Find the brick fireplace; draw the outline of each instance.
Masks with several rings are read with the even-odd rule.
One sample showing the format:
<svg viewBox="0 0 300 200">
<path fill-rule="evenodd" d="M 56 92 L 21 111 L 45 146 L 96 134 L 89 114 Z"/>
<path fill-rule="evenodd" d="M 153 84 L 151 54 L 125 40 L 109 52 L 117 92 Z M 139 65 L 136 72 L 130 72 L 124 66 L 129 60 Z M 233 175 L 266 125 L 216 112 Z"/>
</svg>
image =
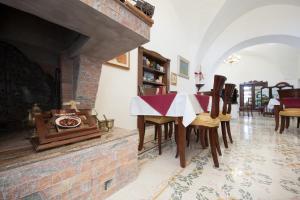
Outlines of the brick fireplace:
<svg viewBox="0 0 300 200">
<path fill-rule="evenodd" d="M 118 0 L 77 0 L 69 1 L 53 0 L 49 1 L 13 0 L 0 0 L 0 11 L 3 17 L 0 18 L 0 44 L 5 44 L 16 51 L 25 58 L 26 63 L 31 63 L 26 67 L 22 64 L 9 69 L 10 64 L 6 65 L 8 75 L 12 71 L 20 71 L 17 76 L 22 76 L 22 70 L 28 69 L 42 72 L 37 76 L 27 76 L 31 79 L 45 80 L 44 76 L 49 77 L 51 84 L 44 80 L 45 88 L 51 88 L 50 95 L 45 95 L 43 90 L 37 96 L 45 97 L 42 101 L 37 98 L 30 99 L 26 104 L 22 109 L 24 113 L 35 103 L 46 102 L 44 109 L 60 108 L 63 102 L 74 100 L 80 102 L 79 108 L 88 109 L 93 108 L 95 103 L 101 71 L 102 63 L 139 46 L 149 41 L 151 27 Z M 115 127 L 114 131 L 100 138 L 66 146 L 39 153 L 35 153 L 32 148 L 23 142 L 10 145 L 0 140 L 0 180 L 0 199 L 18 199 L 22 198 L 37 199 L 84 199 L 88 198 L 103 199 L 133 180 L 137 174 L 137 133 Z M 31 90 L 29 86 L 25 90 L 32 96 L 36 90 Z M 2 56 L 3 60 L 7 61 L 6 56 Z M 9 100 L 0 97 L 4 102 Z M 19 147 L 18 151 L 15 150 L 15 145 Z M 25 93 L 21 93 L 21 97 L 25 97 Z M 7 138 L 14 138 L 13 134 Z M 6 92 L 4 96 L 8 94 L 14 95 Z M 6 112 L 11 112 L 8 108 Z M 32 63 L 35 67 L 31 68 Z"/>
<path fill-rule="evenodd" d="M 120 1 L 116 0 L 107 1 L 105 0 L 86 0 L 66 1 L 62 2 L 58 0 L 34 2 L 27 0 L 22 1 L 0 0 L 1 6 L 7 6 L 15 12 L 19 14 L 20 20 L 10 17 L 11 21 L 6 20 L 8 16 L 1 19 L 1 24 L 8 25 L 3 29 L 8 32 L 5 36 L 0 34 L 0 39 L 12 42 L 16 46 L 26 45 L 35 47 L 35 51 L 42 52 L 47 51 L 56 56 L 55 59 L 61 69 L 62 85 L 62 102 L 74 99 L 80 102 L 80 108 L 90 108 L 94 107 L 95 100 L 100 76 L 102 63 L 136 47 L 149 41 L 150 35 L 150 27 L 139 18 L 131 13 Z M 21 26 L 14 26 L 14 31 L 10 25 L 16 22 Z M 12 16 L 12 11 L 6 14 Z M 22 21 L 26 23 L 21 24 Z M 21 37 L 19 33 L 23 34 Z"/>
</svg>

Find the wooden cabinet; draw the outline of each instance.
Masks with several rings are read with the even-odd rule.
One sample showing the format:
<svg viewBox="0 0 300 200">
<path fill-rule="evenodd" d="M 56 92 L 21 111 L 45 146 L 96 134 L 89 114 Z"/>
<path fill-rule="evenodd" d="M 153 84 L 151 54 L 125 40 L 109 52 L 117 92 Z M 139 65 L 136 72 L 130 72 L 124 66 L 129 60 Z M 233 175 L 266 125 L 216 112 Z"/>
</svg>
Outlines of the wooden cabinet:
<svg viewBox="0 0 300 200">
<path fill-rule="evenodd" d="M 262 106 L 261 103 L 261 88 L 266 87 L 268 86 L 268 82 L 258 81 L 249 81 L 251 82 L 246 82 L 242 84 L 240 84 L 240 110 L 244 111 L 246 107 L 250 107 L 251 110 L 261 111 Z"/>
<path fill-rule="evenodd" d="M 157 88 L 161 86 L 166 86 L 166 90 L 169 91 L 169 76 L 170 60 L 164 57 L 158 53 L 150 50 L 148 50 L 142 47 L 139 47 L 138 52 L 138 87 L 142 87 L 144 91 L 144 94 L 155 94 Z"/>
<path fill-rule="evenodd" d="M 262 87 L 261 90 L 261 104 L 263 108 L 263 115 L 273 115 L 274 113 L 274 109 L 270 109 L 266 106 L 269 104 L 270 99 L 274 98 L 278 99 L 279 97 L 278 90 L 287 89 L 293 89 L 294 87 L 288 83 L 284 82 L 280 82 L 274 86 L 266 87 Z"/>
</svg>

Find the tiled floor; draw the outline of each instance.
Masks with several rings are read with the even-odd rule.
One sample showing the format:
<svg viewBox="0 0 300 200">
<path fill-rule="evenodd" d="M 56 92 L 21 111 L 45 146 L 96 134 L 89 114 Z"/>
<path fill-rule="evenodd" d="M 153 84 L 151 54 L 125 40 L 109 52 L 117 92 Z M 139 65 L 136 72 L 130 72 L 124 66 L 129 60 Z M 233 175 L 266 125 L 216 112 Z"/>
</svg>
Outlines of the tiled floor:
<svg viewBox="0 0 300 200">
<path fill-rule="evenodd" d="M 223 156 L 219 157 L 220 164 L 220 168 L 214 168 L 211 156 L 208 149 L 204 150 L 192 140 L 191 147 L 187 150 L 188 160 L 188 165 L 185 169 L 179 168 L 179 160 L 174 158 L 175 152 L 175 146 L 173 140 L 165 143 L 163 149 L 163 154 L 159 156 L 156 148 L 140 155 L 140 171 L 139 176 L 135 181 L 118 192 L 109 198 L 111 200 L 144 200 L 148 199 L 167 200 L 178 200 L 182 199 L 187 200 L 233 199 L 262 200 L 293 200 L 300 199 L 300 129 L 295 128 L 296 121 L 292 121 L 290 129 L 281 135 L 274 131 L 274 122 L 272 118 L 257 117 L 253 118 L 244 117 L 232 122 L 232 128 L 234 143 L 229 145 L 229 149 L 222 148 Z M 219 142 L 223 143 L 221 137 Z"/>
</svg>

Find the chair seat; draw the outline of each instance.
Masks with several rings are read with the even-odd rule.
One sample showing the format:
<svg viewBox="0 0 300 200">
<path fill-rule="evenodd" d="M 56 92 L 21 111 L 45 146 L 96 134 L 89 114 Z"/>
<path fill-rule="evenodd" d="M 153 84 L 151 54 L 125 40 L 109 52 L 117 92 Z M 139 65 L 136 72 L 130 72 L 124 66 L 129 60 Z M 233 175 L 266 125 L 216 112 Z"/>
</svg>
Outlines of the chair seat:
<svg viewBox="0 0 300 200">
<path fill-rule="evenodd" d="M 173 117 L 157 116 L 145 116 L 144 120 L 147 122 L 150 122 L 158 124 L 163 124 L 167 123 L 172 122 L 175 120 Z"/>
<path fill-rule="evenodd" d="M 225 114 L 220 113 L 218 119 L 219 117 L 220 121 L 225 122 L 223 121 L 227 122 L 231 120 L 231 115 L 229 114 L 223 115 Z"/>
<path fill-rule="evenodd" d="M 219 117 L 220 121 L 230 121 L 231 119 L 231 114 L 228 114 L 224 115 L 221 113 L 220 112 L 218 119 Z M 201 115 L 205 115 L 210 116 L 210 113 L 201 113 Z"/>
<path fill-rule="evenodd" d="M 285 110 L 279 112 L 280 117 L 281 116 L 294 117 L 300 117 L 300 108 L 288 108 L 284 109 Z"/>
<path fill-rule="evenodd" d="M 218 118 L 215 119 L 211 118 L 210 113 L 203 113 L 199 114 L 196 118 L 191 124 L 191 125 L 200 126 L 204 126 L 213 128 L 214 127 L 218 127 L 220 123 L 220 119 Z"/>
</svg>

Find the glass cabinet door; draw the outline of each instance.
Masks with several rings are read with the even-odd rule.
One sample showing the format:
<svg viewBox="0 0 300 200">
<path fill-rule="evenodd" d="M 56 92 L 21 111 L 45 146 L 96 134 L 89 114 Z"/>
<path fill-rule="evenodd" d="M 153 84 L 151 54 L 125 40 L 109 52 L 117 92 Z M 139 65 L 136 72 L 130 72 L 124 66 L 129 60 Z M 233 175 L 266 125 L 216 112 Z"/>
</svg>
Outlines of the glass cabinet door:
<svg viewBox="0 0 300 200">
<path fill-rule="evenodd" d="M 261 101 L 262 106 L 267 105 L 270 99 L 269 95 L 270 89 L 271 88 L 262 88 Z"/>
<path fill-rule="evenodd" d="M 244 86 L 243 90 L 244 88 L 244 105 L 247 105 L 248 103 L 249 98 L 251 101 L 252 95 L 252 87 L 250 86 Z"/>
<path fill-rule="evenodd" d="M 255 86 L 254 90 L 255 94 L 255 109 L 257 109 L 261 108 L 262 104 L 261 105 L 262 99 L 262 94 L 261 90 L 262 86 Z"/>
</svg>

